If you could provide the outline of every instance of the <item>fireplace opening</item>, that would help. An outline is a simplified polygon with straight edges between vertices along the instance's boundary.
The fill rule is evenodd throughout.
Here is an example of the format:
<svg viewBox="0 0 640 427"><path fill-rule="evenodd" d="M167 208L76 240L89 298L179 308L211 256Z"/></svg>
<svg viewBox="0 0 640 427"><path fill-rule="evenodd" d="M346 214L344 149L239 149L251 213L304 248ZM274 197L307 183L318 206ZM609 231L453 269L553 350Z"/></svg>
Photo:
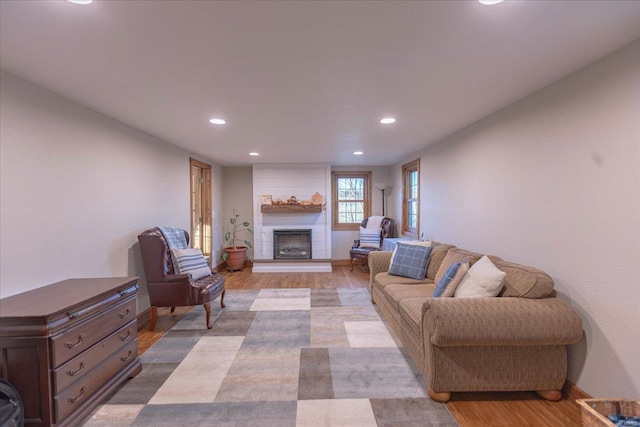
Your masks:
<svg viewBox="0 0 640 427"><path fill-rule="evenodd" d="M289 230L273 230L274 252L274 259L311 259L312 255L311 234L312 229L293 229Z"/></svg>

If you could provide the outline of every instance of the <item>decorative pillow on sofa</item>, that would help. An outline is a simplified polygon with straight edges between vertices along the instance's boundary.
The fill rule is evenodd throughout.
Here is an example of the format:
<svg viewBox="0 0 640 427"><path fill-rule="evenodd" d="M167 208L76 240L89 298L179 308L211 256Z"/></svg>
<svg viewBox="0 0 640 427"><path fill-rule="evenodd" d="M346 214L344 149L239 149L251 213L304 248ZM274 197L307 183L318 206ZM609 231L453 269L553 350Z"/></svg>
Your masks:
<svg viewBox="0 0 640 427"><path fill-rule="evenodd" d="M193 280L197 280L211 275L211 270L207 262L199 248L190 248L186 249L171 249L174 261L174 267L176 274L191 274Z"/></svg>
<svg viewBox="0 0 640 427"><path fill-rule="evenodd" d="M453 297L458 287L462 280L470 269L470 265L469 261L465 259L464 261L461 261L461 264L454 277L446 287L441 297Z"/></svg>
<svg viewBox="0 0 640 427"><path fill-rule="evenodd" d="M455 298L473 298L494 297L499 294L504 284L506 273L498 269L487 256L484 256L472 266L462 280L455 292Z"/></svg>
<svg viewBox="0 0 640 427"><path fill-rule="evenodd" d="M397 245L396 256L395 256L388 273L391 275L406 277L419 280L423 280L425 278L429 256L431 252L431 247L398 243Z"/></svg>
<svg viewBox="0 0 640 427"><path fill-rule="evenodd" d="M360 248L367 248L380 249L381 245L381 234L382 230L381 228L373 229L368 229L361 226L360 229Z"/></svg>
<svg viewBox="0 0 640 427"><path fill-rule="evenodd" d="M456 289L469 269L469 263L467 259L454 263L449 267L441 279L433 293L432 297L452 297L454 294Z"/></svg>
<svg viewBox="0 0 640 427"><path fill-rule="evenodd" d="M407 240L405 242L404 240L400 242L403 244L410 245L415 245L427 247L432 247L432 242L430 241ZM396 245L392 254L390 261L390 265L392 264L395 257L398 246Z"/></svg>

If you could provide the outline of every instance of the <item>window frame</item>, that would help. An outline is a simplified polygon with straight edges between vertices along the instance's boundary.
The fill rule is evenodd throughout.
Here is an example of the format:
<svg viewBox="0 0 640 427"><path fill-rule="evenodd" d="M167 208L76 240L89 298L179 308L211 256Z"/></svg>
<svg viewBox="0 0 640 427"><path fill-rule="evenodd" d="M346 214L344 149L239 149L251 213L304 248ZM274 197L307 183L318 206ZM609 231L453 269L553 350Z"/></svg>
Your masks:
<svg viewBox="0 0 640 427"><path fill-rule="evenodd" d="M364 179L364 198L362 201L364 204L364 219L371 217L372 171L332 171L332 230L358 230L362 223L338 223L338 203L343 201L338 200L337 183L338 179L343 178L360 178ZM358 202L361 200L353 200Z"/></svg>
<svg viewBox="0 0 640 427"><path fill-rule="evenodd" d="M420 160L419 158L411 162L407 163L402 166L403 200L402 231L403 235L411 238L418 239L419 234L420 216ZM417 209L416 216L416 228L409 227L408 219L409 209L409 202L415 200ZM411 172L417 172L418 177L417 184L417 198L410 198L410 184L409 180Z"/></svg>

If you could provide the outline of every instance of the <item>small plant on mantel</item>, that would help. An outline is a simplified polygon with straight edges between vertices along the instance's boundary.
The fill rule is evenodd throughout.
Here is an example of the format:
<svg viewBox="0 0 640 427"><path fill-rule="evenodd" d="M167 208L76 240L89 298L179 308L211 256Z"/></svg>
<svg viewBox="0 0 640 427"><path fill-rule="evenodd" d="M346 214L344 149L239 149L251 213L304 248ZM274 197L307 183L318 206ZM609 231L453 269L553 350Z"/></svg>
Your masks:
<svg viewBox="0 0 640 427"><path fill-rule="evenodd" d="M226 262L228 270L233 271L239 270L243 268L246 258L246 252L248 248L252 248L252 244L250 240L238 237L239 233L247 232L253 236L253 231L250 227L250 223L247 221L239 221L240 214L237 214L234 208L230 223L233 229L225 234L225 241L228 245L223 250L221 256L222 260ZM244 243L244 245L238 245L238 242Z"/></svg>

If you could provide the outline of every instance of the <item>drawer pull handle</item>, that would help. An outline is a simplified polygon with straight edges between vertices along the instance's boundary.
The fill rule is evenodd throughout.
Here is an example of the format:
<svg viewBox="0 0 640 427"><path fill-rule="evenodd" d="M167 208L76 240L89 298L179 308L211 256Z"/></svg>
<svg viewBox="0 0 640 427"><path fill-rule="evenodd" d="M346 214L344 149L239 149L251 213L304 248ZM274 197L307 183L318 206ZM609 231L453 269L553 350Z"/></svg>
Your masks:
<svg viewBox="0 0 640 427"><path fill-rule="evenodd" d="M75 376L83 370L86 364L86 362L84 361L80 363L79 368L77 371L69 370L67 371L67 375L71 376Z"/></svg>
<svg viewBox="0 0 640 427"><path fill-rule="evenodd" d="M123 313L119 313L119 317L122 319L123 319L129 316L131 311L132 310L128 309Z"/></svg>
<svg viewBox="0 0 640 427"><path fill-rule="evenodd" d="M84 396L85 393L87 389L87 386L83 386L80 391L80 393L78 396L74 397L69 397L68 400L70 403L74 403L79 399Z"/></svg>
<svg viewBox="0 0 640 427"><path fill-rule="evenodd" d="M85 337L84 334L80 334L78 337L78 341L75 343L70 342L72 341L67 341L65 344L66 347L70 349L76 348L78 346L82 343Z"/></svg>
<svg viewBox="0 0 640 427"><path fill-rule="evenodd" d="M127 332L127 334L123 336L124 335L119 336L120 340L123 341L127 340L131 335L131 331L130 328Z"/></svg>
<svg viewBox="0 0 640 427"><path fill-rule="evenodd" d="M133 353L131 352L133 351L129 350L127 356L125 357L120 357L120 360L123 362L125 362L131 358Z"/></svg>
<svg viewBox="0 0 640 427"><path fill-rule="evenodd" d="M127 291L123 290L120 290L119 293L122 297L123 296L127 295Z"/></svg>

